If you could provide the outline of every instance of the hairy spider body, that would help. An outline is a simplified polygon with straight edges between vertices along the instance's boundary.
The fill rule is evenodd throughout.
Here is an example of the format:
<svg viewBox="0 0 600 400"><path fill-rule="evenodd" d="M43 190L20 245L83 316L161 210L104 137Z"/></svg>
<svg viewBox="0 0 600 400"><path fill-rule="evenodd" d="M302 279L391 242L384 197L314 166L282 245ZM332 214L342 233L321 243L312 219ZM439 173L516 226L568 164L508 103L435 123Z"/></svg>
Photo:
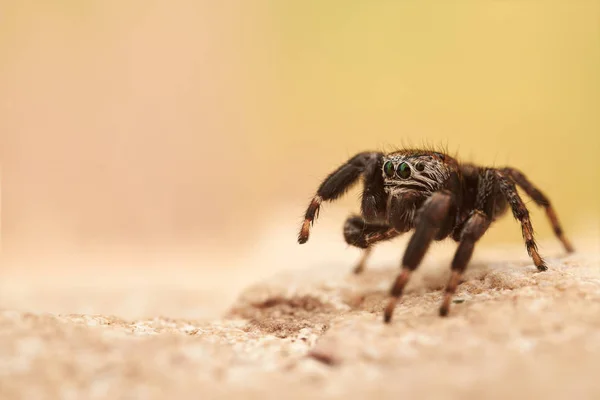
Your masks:
<svg viewBox="0 0 600 400"><path fill-rule="evenodd" d="M405 232L414 231L409 241L402 260L402 270L390 289L390 300L384 311L384 322L390 322L396 303L401 296L411 274L419 265L432 241L439 241L449 237L459 243L451 264L452 272L446 288L440 311L441 316L448 315L450 302L471 257L476 243L495 220L505 214L509 208L520 223L527 251L539 271L547 271L547 266L538 251L528 210L516 189L516 184L540 206L544 207L555 233L568 252L572 252L573 248L565 236L548 198L519 171L513 168L492 168L463 163L444 153L417 149L405 149L386 154L379 152L364 152L357 154L330 174L322 183L307 209L297 241L302 244L307 242L311 225L317 217L322 202L336 200L363 177L363 190L361 202L361 215L351 215L344 224L344 237L348 244L364 249L362 258L354 269L355 274L362 272L373 245L378 242L391 239Z"/></svg>

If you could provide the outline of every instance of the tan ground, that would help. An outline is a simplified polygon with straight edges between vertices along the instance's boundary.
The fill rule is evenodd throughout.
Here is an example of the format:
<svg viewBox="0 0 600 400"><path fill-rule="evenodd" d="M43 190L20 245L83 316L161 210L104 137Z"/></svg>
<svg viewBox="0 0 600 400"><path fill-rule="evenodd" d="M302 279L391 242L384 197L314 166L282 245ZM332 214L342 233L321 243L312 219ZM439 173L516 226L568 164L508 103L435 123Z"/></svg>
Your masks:
<svg viewBox="0 0 600 400"><path fill-rule="evenodd" d="M600 399L600 257L596 246L591 245L570 256L562 256L557 245L548 243L549 272L537 273L521 247L478 252L458 293L449 318L442 319L437 316L441 288L448 277L447 253L429 257L412 281L391 325L382 325L381 312L389 285L397 271L396 263L373 261L362 276L352 276L348 262L336 262L318 267L290 268L248 288L231 304L228 295L210 297L210 292L193 294L191 289L144 289L124 296L128 288L104 292L104 310L123 310L122 316L25 312L14 309L74 310L86 295L86 289L26 294L26 290L5 291L0 312L0 399L241 398L393 398L397 399L438 398L482 399L493 398ZM202 311L212 305L226 315L216 318ZM156 318L134 317L134 302L141 314L154 310ZM103 294L88 291L88 302ZM140 307L154 301L154 307Z"/></svg>

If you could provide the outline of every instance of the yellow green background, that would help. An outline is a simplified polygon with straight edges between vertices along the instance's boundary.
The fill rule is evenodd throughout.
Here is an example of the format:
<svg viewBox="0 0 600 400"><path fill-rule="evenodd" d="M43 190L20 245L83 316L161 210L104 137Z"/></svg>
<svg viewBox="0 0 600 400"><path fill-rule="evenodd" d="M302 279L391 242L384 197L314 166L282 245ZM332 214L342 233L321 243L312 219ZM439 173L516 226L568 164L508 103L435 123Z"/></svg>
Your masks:
<svg viewBox="0 0 600 400"><path fill-rule="evenodd" d="M600 124L600 2L588 0L564 1L212 1L3 1L0 13L0 131L2 135L2 229L4 250L23 248L44 253L112 244L137 246L186 245L205 248L207 252L251 248L259 232L275 224L298 224L307 202L324 176L357 151L427 144L444 146L464 160L491 165L512 165L521 169L550 196L569 235L598 225ZM520 242L520 229L508 218L491 231L487 240ZM542 239L552 235L542 213L532 209L535 227ZM341 213L357 209L357 191L336 206L326 207ZM343 218L323 222L341 225Z"/></svg>

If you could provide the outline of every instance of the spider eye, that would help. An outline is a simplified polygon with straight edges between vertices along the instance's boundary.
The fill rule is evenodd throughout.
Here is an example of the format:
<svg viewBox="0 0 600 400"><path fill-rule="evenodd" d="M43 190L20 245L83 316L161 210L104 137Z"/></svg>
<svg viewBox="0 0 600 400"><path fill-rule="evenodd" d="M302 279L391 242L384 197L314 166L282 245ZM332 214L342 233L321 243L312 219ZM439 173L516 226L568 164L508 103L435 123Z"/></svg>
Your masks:
<svg viewBox="0 0 600 400"><path fill-rule="evenodd" d="M394 173L394 167L392 162L391 161L387 161L384 165L384 172L387 177L392 177Z"/></svg>
<svg viewBox="0 0 600 400"><path fill-rule="evenodd" d="M398 167L396 173L397 171L397 174L400 178L405 179L409 178L411 175L411 171L410 167L406 162L402 162Z"/></svg>
<svg viewBox="0 0 600 400"><path fill-rule="evenodd" d="M425 167L425 164L420 162L421 163L417 163L415 167L417 171L421 172L424 171Z"/></svg>

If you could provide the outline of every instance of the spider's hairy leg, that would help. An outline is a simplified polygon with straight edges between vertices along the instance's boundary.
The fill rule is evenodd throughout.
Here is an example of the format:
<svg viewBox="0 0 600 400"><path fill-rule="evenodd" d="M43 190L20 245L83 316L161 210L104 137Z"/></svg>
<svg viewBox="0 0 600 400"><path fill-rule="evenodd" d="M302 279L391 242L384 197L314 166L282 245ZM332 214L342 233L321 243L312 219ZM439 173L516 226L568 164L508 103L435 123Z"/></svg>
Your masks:
<svg viewBox="0 0 600 400"><path fill-rule="evenodd" d="M423 204L415 230L409 242L403 257L402 266L402 270L396 279L390 291L390 299L384 311L384 322L389 323L391 319L396 304L403 292L405 286L409 281L411 273L418 267L431 243L448 216L453 203L453 196L451 192L444 190L435 193Z"/></svg>
<svg viewBox="0 0 600 400"><path fill-rule="evenodd" d="M388 240L396 237L399 233L388 225L384 223L379 223L367 222L361 216L353 215L348 218L344 225L344 237L347 243L353 246L363 249L363 254L359 262L354 269L354 273L359 274L364 270L365 264L372 250L372 245L379 241Z"/></svg>
<svg viewBox="0 0 600 400"><path fill-rule="evenodd" d="M468 218L460 230L458 239L459 244L451 265L452 271L445 292L442 304L439 311L441 316L445 316L449 313L450 302L454 294L462 276L472 255L475 244L483 235L489 227L496 209L497 185L497 178L493 169L485 169L478 173L478 178L477 191L474 210L470 214Z"/></svg>
<svg viewBox="0 0 600 400"><path fill-rule="evenodd" d="M547 216L551 224L555 234L562 243L566 251L570 253L574 251L574 249L572 245L565 235L557 216L547 196L538 188L520 171L514 168L507 167L502 169L502 173L513 179L515 183L523 189L527 194L530 197L534 200L537 205L544 207Z"/></svg>
<svg viewBox="0 0 600 400"><path fill-rule="evenodd" d="M473 253L475 243L480 239L489 227L491 220L482 210L474 210L462 229L460 241L451 265L452 270L451 275L446 288L442 304L439 311L441 316L447 316L449 311L450 303L462 276Z"/></svg>
<svg viewBox="0 0 600 400"><path fill-rule="evenodd" d="M382 153L370 152L364 152L356 155L350 159L329 175L322 183L318 189L316 194L309 205L305 213L305 219L302 225L297 241L301 244L308 242L310 226L318 216L319 209L322 202L335 200L345 193L353 184L355 184L360 176L370 164L378 161L382 157Z"/></svg>
<svg viewBox="0 0 600 400"><path fill-rule="evenodd" d="M366 263L372 252L373 247L367 247L367 248L363 250L363 253L359 261L353 269L353 273L359 275L357 274L361 274L364 270L366 265Z"/></svg>
<svg viewBox="0 0 600 400"><path fill-rule="evenodd" d="M496 175L499 183L500 189L511 207L514 217L521 223L523 239L525 240L527 251L539 271L546 271L547 267L543 259L538 252L537 245L534 238L534 233L528 210L518 193L512 180L504 175L501 171L496 170Z"/></svg>

